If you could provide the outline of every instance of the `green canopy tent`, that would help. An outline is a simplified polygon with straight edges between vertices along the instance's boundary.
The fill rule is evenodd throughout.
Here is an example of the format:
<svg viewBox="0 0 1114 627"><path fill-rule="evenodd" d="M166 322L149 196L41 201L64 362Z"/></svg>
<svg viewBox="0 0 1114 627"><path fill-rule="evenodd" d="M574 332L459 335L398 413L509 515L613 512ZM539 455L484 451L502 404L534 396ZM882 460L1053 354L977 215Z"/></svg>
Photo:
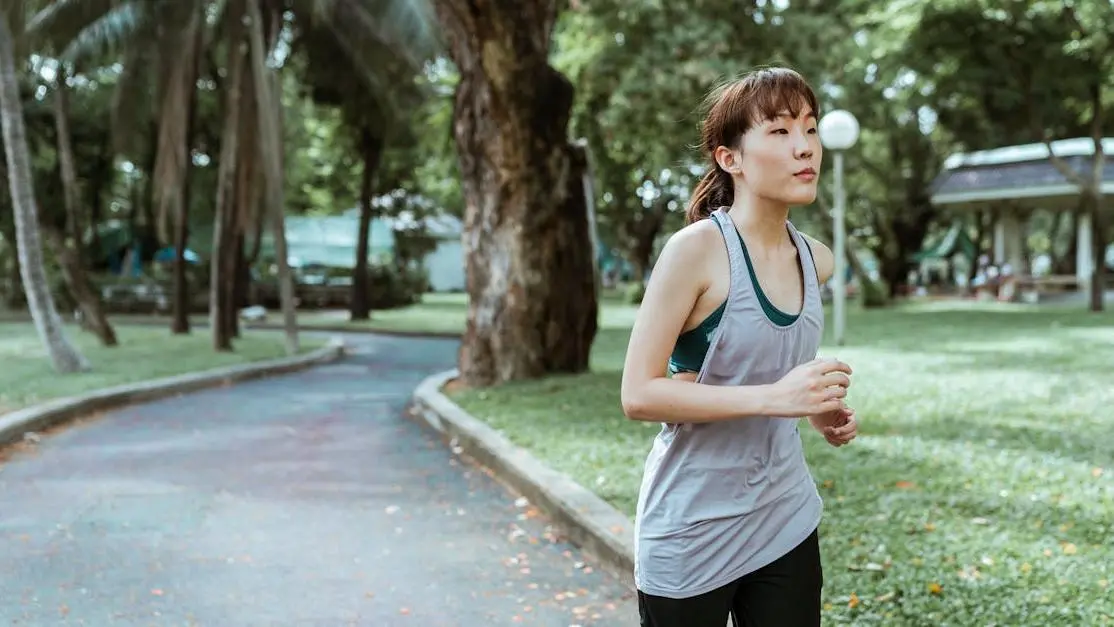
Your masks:
<svg viewBox="0 0 1114 627"><path fill-rule="evenodd" d="M955 223L942 235L929 239L923 248L912 256L913 261L920 262L935 260L948 260L957 255L961 255L973 263L977 255L978 248L961 223Z"/></svg>

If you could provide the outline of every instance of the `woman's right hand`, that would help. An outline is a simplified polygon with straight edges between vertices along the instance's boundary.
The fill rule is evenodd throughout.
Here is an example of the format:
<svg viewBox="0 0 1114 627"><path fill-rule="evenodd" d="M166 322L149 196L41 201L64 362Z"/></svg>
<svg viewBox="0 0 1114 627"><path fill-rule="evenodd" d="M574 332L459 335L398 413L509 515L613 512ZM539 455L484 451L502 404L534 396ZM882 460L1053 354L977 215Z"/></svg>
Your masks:
<svg viewBox="0 0 1114 627"><path fill-rule="evenodd" d="M802 417L834 411L844 407L844 398L850 383L851 368L846 364L838 360L829 358L819 358L796 367L771 386L772 396L771 400L772 415L791 417Z"/></svg>

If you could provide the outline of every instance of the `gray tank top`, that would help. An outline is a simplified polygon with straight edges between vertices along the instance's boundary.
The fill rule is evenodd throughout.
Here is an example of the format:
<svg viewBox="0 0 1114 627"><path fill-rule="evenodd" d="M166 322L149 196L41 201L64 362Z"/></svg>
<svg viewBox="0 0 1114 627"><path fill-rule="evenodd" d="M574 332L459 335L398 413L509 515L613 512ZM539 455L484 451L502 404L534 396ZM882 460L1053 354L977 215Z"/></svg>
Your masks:
<svg viewBox="0 0 1114 627"><path fill-rule="evenodd" d="M777 560L806 539L819 525L823 505L804 457L796 419L752 417L714 423L663 424L645 463L635 522L635 581L641 592L657 596L685 598L709 592ZM725 310L698 375L698 382L713 385L754 385L774 383L794 367L815 358L821 341L824 320L817 274L807 243L790 222L786 226L797 248L804 279L803 309L790 326L776 326L764 313L751 280L735 227L724 207L711 214L723 234L730 260L730 286Z"/></svg>

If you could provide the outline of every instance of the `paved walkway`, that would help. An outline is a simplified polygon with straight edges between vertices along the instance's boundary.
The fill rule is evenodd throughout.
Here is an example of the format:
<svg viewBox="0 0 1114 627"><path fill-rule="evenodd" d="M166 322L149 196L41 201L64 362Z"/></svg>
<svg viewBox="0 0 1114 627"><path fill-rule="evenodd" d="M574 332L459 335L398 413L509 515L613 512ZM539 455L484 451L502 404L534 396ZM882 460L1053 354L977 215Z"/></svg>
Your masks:
<svg viewBox="0 0 1114 627"><path fill-rule="evenodd" d="M427 431L402 415L412 389L426 375L454 363L456 342L353 336L358 353L335 365L114 411L44 439L35 450L15 453L0 469L0 625L179 626L435 626L540 625L549 627L637 625L637 611L630 591L588 564L575 548L553 538L544 520L526 515L511 495L481 472L459 461Z"/></svg>

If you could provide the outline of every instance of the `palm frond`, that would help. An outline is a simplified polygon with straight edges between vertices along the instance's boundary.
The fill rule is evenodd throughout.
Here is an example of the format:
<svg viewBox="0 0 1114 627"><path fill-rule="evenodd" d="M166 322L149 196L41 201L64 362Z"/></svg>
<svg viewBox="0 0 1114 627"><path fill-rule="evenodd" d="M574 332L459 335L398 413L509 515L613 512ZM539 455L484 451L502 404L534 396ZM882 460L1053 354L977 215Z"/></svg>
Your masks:
<svg viewBox="0 0 1114 627"><path fill-rule="evenodd" d="M152 18L151 12L140 3L132 3L116 7L82 29L66 44L61 53L63 59L74 61L98 54L109 54L122 49L133 41L136 35L146 27Z"/></svg>
<svg viewBox="0 0 1114 627"><path fill-rule="evenodd" d="M302 0L311 3L310 14L314 24L324 26L331 30L353 60L373 58L381 53L385 47L417 68L435 53L440 44L435 34L433 13L427 0Z"/></svg>
<svg viewBox="0 0 1114 627"><path fill-rule="evenodd" d="M131 2L125 4L120 0L53 0L31 17L24 30L29 39L37 45L44 45L54 52L62 51L89 25L97 22L121 6L130 6Z"/></svg>

